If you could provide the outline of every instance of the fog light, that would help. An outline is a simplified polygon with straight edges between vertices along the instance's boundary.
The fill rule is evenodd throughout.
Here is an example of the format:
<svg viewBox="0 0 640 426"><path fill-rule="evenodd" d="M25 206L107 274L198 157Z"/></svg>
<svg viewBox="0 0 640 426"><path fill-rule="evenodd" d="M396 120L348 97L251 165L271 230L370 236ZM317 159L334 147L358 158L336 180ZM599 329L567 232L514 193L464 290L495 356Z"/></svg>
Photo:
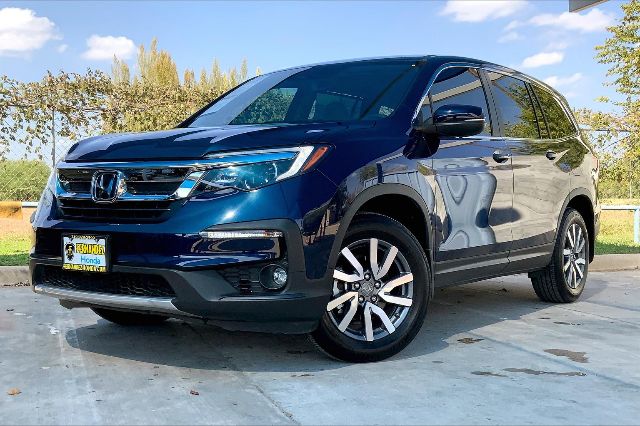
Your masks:
<svg viewBox="0 0 640 426"><path fill-rule="evenodd" d="M283 288L287 284L288 276L287 270L283 267L279 265L269 265L262 269L260 276L260 281L262 286L270 290L278 290Z"/></svg>
<svg viewBox="0 0 640 426"><path fill-rule="evenodd" d="M279 287L281 287L285 285L287 281L287 272L281 267L275 267L273 271L273 280L275 284Z"/></svg>

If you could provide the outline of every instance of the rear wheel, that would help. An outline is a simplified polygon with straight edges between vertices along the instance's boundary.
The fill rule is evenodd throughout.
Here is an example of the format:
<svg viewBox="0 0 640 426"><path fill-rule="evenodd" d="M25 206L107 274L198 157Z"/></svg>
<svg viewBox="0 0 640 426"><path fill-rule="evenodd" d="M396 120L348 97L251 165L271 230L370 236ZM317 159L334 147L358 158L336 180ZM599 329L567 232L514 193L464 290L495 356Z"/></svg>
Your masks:
<svg viewBox="0 0 640 426"><path fill-rule="evenodd" d="M582 293L587 279L589 259L589 235L584 220L578 211L570 208L565 211L558 235L550 264L542 270L530 273L534 290L540 299L547 302L560 303L568 303L577 300Z"/></svg>
<svg viewBox="0 0 640 426"><path fill-rule="evenodd" d="M119 325L126 326L156 325L161 323L168 319L168 317L159 315L137 313L133 312L127 312L101 308L91 308L97 315L106 320Z"/></svg>
<svg viewBox="0 0 640 426"><path fill-rule="evenodd" d="M377 361L396 354L413 340L424 320L431 291L431 277L428 263L422 247L408 229L398 222L385 216L367 213L358 216L349 228L333 274L333 293L319 327L310 337L318 347L330 356L346 361L357 362Z"/></svg>

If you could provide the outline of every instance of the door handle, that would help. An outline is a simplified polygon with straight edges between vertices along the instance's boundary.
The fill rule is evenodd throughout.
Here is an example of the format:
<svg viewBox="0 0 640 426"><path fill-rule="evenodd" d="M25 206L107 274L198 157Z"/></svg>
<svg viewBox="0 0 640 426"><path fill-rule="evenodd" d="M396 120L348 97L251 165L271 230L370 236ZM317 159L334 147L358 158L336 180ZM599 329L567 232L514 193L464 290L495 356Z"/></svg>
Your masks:
<svg viewBox="0 0 640 426"><path fill-rule="evenodd" d="M496 162L501 163L503 163L509 160L510 156L510 154L498 150L493 153L493 158Z"/></svg>
<svg viewBox="0 0 640 426"><path fill-rule="evenodd" d="M551 150L548 150L546 153L546 157L550 160L554 160L557 156L557 153Z"/></svg>

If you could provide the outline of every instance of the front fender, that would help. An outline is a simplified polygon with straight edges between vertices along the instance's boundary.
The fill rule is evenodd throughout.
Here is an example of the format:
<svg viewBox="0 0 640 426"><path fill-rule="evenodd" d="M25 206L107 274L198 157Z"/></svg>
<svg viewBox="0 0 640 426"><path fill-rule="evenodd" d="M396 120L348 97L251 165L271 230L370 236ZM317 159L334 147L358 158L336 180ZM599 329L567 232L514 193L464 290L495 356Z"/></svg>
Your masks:
<svg viewBox="0 0 640 426"><path fill-rule="evenodd" d="M331 274L334 269L348 229L357 214L363 211L361 209L367 202L379 197L387 195L398 195L406 197L415 203L421 211L426 224L426 235L424 236L427 246L426 253L430 264L433 264L432 254L433 252L433 215L421 195L414 189L407 185L396 183L380 183L362 190L351 202L345 204L338 222L338 226L329 256L329 260L327 266L327 274Z"/></svg>

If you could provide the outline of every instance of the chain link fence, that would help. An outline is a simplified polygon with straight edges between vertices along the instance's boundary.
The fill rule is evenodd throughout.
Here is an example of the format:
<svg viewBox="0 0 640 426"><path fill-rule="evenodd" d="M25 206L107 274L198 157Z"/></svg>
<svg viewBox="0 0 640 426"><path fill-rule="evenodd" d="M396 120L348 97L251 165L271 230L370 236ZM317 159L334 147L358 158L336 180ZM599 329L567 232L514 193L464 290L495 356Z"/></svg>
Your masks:
<svg viewBox="0 0 640 426"><path fill-rule="evenodd" d="M33 138L24 136L33 130L29 123L19 130L20 134L13 135L16 139L0 140L0 201L38 201L41 193L54 166L66 153L76 140L90 136L90 133L80 134L73 139L62 137L56 130L57 119L55 111L51 111L51 118L47 127L47 131L37 133L47 135L40 138ZM21 108L21 106L10 106L9 108Z"/></svg>

